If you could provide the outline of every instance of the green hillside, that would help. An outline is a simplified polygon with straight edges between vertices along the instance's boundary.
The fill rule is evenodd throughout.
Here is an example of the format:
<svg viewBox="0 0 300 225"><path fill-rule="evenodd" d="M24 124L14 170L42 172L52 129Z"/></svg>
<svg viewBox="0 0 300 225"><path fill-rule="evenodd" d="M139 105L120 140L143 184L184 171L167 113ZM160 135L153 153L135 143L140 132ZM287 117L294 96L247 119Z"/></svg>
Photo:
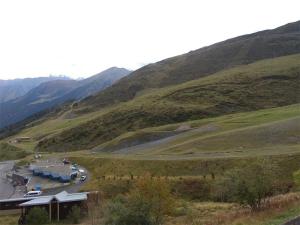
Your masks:
<svg viewBox="0 0 300 225"><path fill-rule="evenodd" d="M93 149L93 151L104 152L112 152L122 155L145 158L184 158L196 157L205 158L213 158L239 156L237 157L294 153L300 151L300 104L283 107L261 110L252 112L231 114L229 115L206 119L185 122L180 124L175 124L144 129L133 132L126 133ZM191 128L187 131L177 134L173 131L184 125ZM157 142L151 142L151 140L160 140ZM169 134L170 138L164 138Z"/></svg>
<svg viewBox="0 0 300 225"><path fill-rule="evenodd" d="M10 145L6 143L0 143L0 161L9 160L13 160L23 158L29 154L25 151L21 149L14 146Z"/></svg>
<svg viewBox="0 0 300 225"><path fill-rule="evenodd" d="M300 20L272 30L267 30L234 38L192 51L188 53L160 61L143 67L135 71L129 76L123 79L119 82L94 96L88 98L79 104L87 110L93 110L116 103L127 101L145 92L154 88L159 88L181 83L207 76L222 70L234 67L234 66L248 64L259 60L295 54L300 52Z"/></svg>
<svg viewBox="0 0 300 225"><path fill-rule="evenodd" d="M44 139L39 142L38 149L44 151L80 150L94 147L129 131L134 131L139 129L192 120L214 117L226 114L276 107L298 103L300 102L300 54L260 61L255 63L222 71L210 76L167 88L158 89L127 102L99 111L98 117L80 125L65 130L60 133Z"/></svg>

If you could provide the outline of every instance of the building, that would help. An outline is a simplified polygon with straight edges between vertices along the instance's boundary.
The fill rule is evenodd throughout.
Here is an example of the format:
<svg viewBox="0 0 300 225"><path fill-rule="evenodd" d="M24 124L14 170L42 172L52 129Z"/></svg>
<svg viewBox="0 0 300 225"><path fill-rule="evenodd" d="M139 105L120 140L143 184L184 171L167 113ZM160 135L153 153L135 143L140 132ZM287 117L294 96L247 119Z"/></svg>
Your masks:
<svg viewBox="0 0 300 225"><path fill-rule="evenodd" d="M42 196L34 198L20 204L18 205L21 209L21 217L22 217L26 216L31 208L36 207L41 207L45 209L48 213L49 217L49 220L55 220L59 221L61 219L65 219L73 206L77 206L81 208L82 209L84 209L84 204L85 202L88 198L88 193L67 193L66 190L55 195L47 196Z"/></svg>

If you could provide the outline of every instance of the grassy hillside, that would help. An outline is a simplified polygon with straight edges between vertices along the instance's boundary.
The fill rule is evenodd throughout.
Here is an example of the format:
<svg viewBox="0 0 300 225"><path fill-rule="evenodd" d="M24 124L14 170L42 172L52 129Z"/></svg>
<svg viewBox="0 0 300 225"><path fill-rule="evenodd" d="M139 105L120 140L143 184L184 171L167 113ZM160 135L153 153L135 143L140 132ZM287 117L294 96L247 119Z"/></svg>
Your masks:
<svg viewBox="0 0 300 225"><path fill-rule="evenodd" d="M13 160L23 158L29 154L25 151L21 149L14 146L10 145L6 143L0 143L0 161L9 160Z"/></svg>
<svg viewBox="0 0 300 225"><path fill-rule="evenodd" d="M155 157L160 158L168 157L183 158L194 157L210 158L223 157L264 155L285 154L300 151L300 125L300 104L245 113L237 113L219 117L185 122L181 124L175 124L158 127L144 129L133 132L126 133L93 149L93 151L104 152L113 152L116 154L124 154L151 158ZM192 128L184 132L177 134L176 130L183 125ZM170 136L166 138L163 137Z"/></svg>
<svg viewBox="0 0 300 225"><path fill-rule="evenodd" d="M293 54L300 53L300 21L277 28L273 30L268 30L255 33L234 38L178 56L167 59L156 63L150 64L134 72L129 76L121 80L116 84L95 96L93 96L82 102L81 105L86 107L86 110L92 110L115 103L126 101L132 99L141 93L153 88L159 88L181 83L203 77L234 66L252 63L259 60L278 57Z"/></svg>
<svg viewBox="0 0 300 225"><path fill-rule="evenodd" d="M186 121L213 117L238 112L254 111L260 109L276 107L292 104L300 102L300 54L261 61L255 63L222 71L208 77L192 81L179 85L160 89L138 97L131 101L100 111L98 117L94 119L75 127L68 129L57 135L41 140L38 145L38 149L44 151L80 150L94 147L129 131L134 131L139 129Z"/></svg>

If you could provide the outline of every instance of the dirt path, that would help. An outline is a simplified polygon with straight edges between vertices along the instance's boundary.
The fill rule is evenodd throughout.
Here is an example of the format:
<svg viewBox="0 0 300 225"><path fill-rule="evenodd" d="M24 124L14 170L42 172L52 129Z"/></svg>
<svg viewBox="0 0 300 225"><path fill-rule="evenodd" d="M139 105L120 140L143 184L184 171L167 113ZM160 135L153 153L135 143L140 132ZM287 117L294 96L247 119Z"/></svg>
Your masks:
<svg viewBox="0 0 300 225"><path fill-rule="evenodd" d="M191 134L195 133L202 134L214 131L218 129L215 125L209 124L198 128L187 130L178 134L173 135L169 137L162 138L158 140L152 141L146 143L133 146L119 149L119 150L113 152L113 153L118 154L127 154L138 153L152 149L161 145L166 145L174 140L178 139L178 138L183 136L187 134L187 133Z"/></svg>

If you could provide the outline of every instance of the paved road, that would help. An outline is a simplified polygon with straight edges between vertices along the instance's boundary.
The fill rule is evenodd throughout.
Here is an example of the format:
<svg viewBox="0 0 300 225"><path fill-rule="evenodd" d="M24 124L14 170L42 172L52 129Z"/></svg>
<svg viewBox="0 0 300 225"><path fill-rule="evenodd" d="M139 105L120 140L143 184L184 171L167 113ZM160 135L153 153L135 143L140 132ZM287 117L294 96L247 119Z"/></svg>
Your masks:
<svg viewBox="0 0 300 225"><path fill-rule="evenodd" d="M6 178L6 173L12 170L13 166L14 166L14 162L12 161L8 161L4 162L0 162L0 199L4 199L9 198L14 194L15 190L15 189L11 184Z"/></svg>
<svg viewBox="0 0 300 225"><path fill-rule="evenodd" d="M20 187L14 188L10 182L6 179L6 173L11 171L12 170L14 165L14 161L7 161L3 162L0 162L0 199L18 198L23 196L25 192L24 187ZM87 176L87 179L83 182L79 181L74 184L69 185L56 188L50 189L44 191L43 195L54 195L62 191L66 191L70 193L74 193L79 191L84 184L90 180L90 175L88 171L84 168L80 167L80 169L84 169Z"/></svg>
<svg viewBox="0 0 300 225"><path fill-rule="evenodd" d="M282 225L300 225L300 216L296 218L294 218L294 219L287 222Z"/></svg>

